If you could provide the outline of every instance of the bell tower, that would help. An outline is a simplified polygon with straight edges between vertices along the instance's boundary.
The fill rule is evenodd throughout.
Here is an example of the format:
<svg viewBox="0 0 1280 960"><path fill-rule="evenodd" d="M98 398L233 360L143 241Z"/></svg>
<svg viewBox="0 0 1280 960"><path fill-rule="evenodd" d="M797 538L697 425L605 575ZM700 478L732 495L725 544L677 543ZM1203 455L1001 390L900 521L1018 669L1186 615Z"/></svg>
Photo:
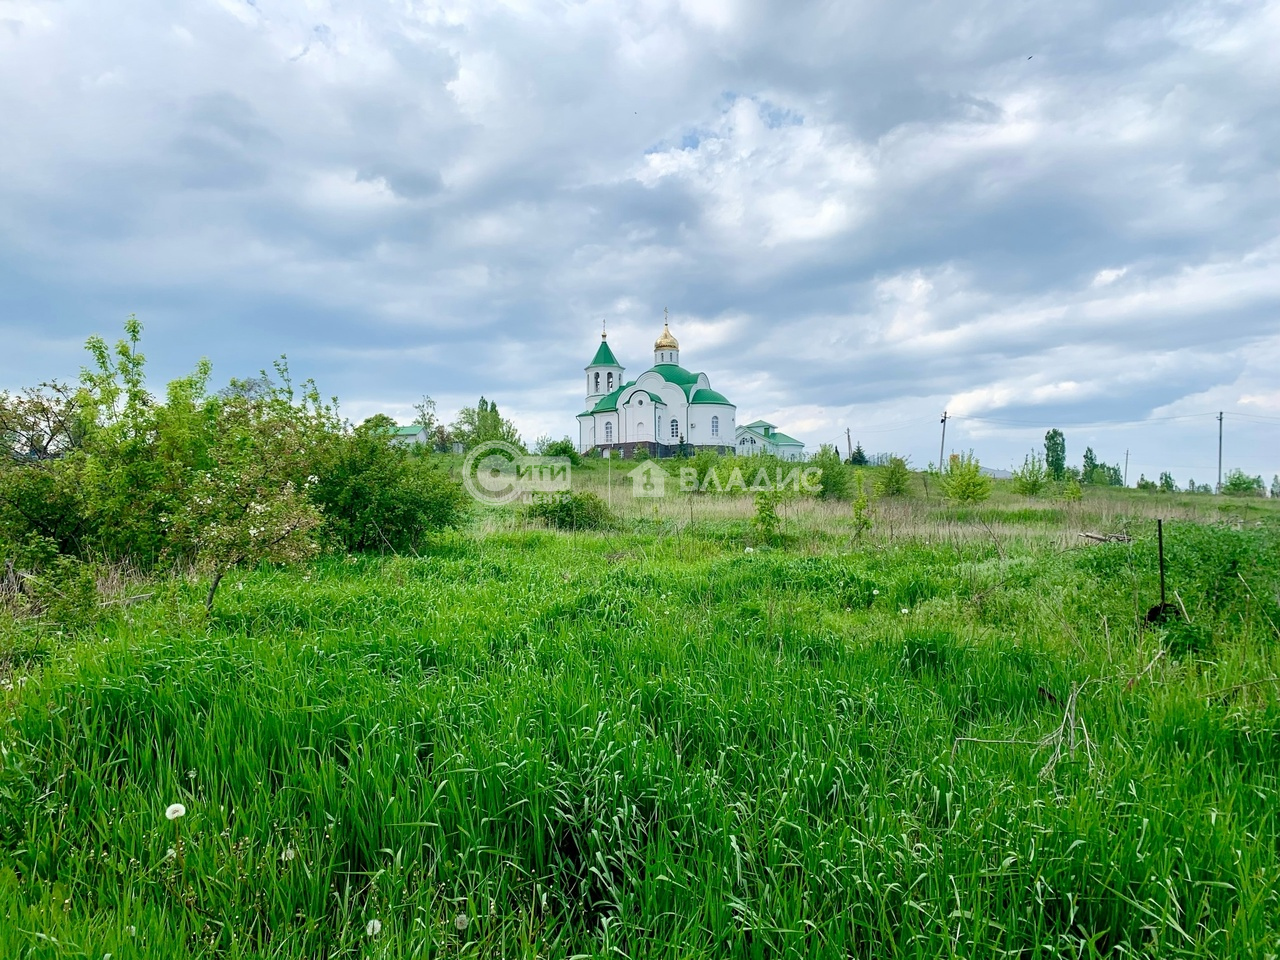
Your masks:
<svg viewBox="0 0 1280 960"><path fill-rule="evenodd" d="M622 385L624 369L618 362L607 342L607 330L602 322L601 341L592 360L585 368L587 377L586 400L588 410L602 398Z"/></svg>

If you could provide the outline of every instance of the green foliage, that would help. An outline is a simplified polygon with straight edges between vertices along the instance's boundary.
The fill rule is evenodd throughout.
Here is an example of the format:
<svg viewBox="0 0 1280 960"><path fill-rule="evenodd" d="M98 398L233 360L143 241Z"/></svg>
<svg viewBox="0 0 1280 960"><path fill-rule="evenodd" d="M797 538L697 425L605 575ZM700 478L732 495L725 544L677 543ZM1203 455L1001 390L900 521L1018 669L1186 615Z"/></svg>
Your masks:
<svg viewBox="0 0 1280 960"><path fill-rule="evenodd" d="M573 466L581 465L582 459L570 437L566 436L559 440L553 440L549 437L541 437L535 447L535 453L542 456L557 457L563 457L568 459Z"/></svg>
<svg viewBox="0 0 1280 960"><path fill-rule="evenodd" d="M945 496L952 501L963 503L976 503L984 501L989 498L991 491L991 479L982 473L980 464L973 451L963 454L952 454L949 459L948 469L941 480Z"/></svg>
<svg viewBox="0 0 1280 960"><path fill-rule="evenodd" d="M1062 496L1065 501L1072 502L1079 502L1083 500L1083 492L1081 484L1079 480L1075 478L1071 478L1064 484Z"/></svg>
<svg viewBox="0 0 1280 960"><path fill-rule="evenodd" d="M774 542L778 541L781 524L781 519L778 513L778 507L783 500L780 491L770 489L757 492L754 498L755 513L752 519L753 526L758 536L766 542Z"/></svg>
<svg viewBox="0 0 1280 960"><path fill-rule="evenodd" d="M1124 481L1122 469L1117 465L1111 465L1098 461L1090 446L1084 453L1081 475L1082 483L1100 486L1123 486Z"/></svg>
<svg viewBox="0 0 1280 960"><path fill-rule="evenodd" d="M867 466L869 461L867 456L859 441L855 446L849 459L849 464L853 466Z"/></svg>
<svg viewBox="0 0 1280 960"><path fill-rule="evenodd" d="M885 466L879 468L875 483L875 490L878 496L891 498L907 496L909 492L910 474L905 458L892 455Z"/></svg>
<svg viewBox="0 0 1280 960"><path fill-rule="evenodd" d="M1273 476L1270 488L1270 496L1273 498L1280 498L1280 473Z"/></svg>
<svg viewBox="0 0 1280 960"><path fill-rule="evenodd" d="M1035 497L1041 494L1047 488L1050 477L1050 472L1046 467L1046 463L1033 451L1025 457L1022 467L1013 471L1013 482L1014 488L1019 494L1029 497Z"/></svg>
<svg viewBox="0 0 1280 960"><path fill-rule="evenodd" d="M618 521L603 499L593 493L564 491L555 493L535 494L526 510L530 518L544 521L551 526L563 530L607 530L617 526Z"/></svg>
<svg viewBox="0 0 1280 960"><path fill-rule="evenodd" d="M821 488L818 496L823 499L847 499L849 494L850 479L845 465L835 447L829 444L822 444L810 461L810 465L821 470Z"/></svg>
<svg viewBox="0 0 1280 960"><path fill-rule="evenodd" d="M440 535L422 557L318 558L301 575L264 567L237 573L212 622L180 615L187 583L136 604L32 669L10 660L2 677L5 729L0 795L0 957L172 957L530 957L1265 956L1280 935L1274 880L1280 872L1274 669L1277 532L1270 527L1167 526L1168 584L1187 606L1190 623L1134 624L1135 591L1145 607L1159 590L1153 529L1135 522L1132 543L1059 546L1079 521L1053 530L1000 528L1003 556L985 530L957 528L961 510L994 517L995 503L950 511L946 524L890 543L743 554L741 542L641 533L575 537L544 530Z"/></svg>
<svg viewBox="0 0 1280 960"><path fill-rule="evenodd" d="M405 551L415 549L429 532L458 524L466 500L461 486L426 458L416 458L392 442L386 417L373 417L335 442L329 461L306 487L309 499L323 511L327 528L347 551Z"/></svg>
<svg viewBox="0 0 1280 960"><path fill-rule="evenodd" d="M871 530L873 524L869 498L867 494L867 485L862 470L856 470L854 474L853 483L856 494L852 507L852 512L855 538L859 538Z"/></svg>
<svg viewBox="0 0 1280 960"><path fill-rule="evenodd" d="M521 451L526 450L523 442L513 422L501 416L497 404L489 401L482 395L476 407L465 407L460 410L451 428L451 434L454 440L460 442L469 450L482 443L492 441L506 442Z"/></svg>
<svg viewBox="0 0 1280 960"><path fill-rule="evenodd" d="M1160 474L1159 483L1159 491L1167 493L1173 493L1177 491L1177 484L1170 472L1165 471Z"/></svg>
<svg viewBox="0 0 1280 960"><path fill-rule="evenodd" d="M1266 486L1261 476L1249 476L1242 470L1234 467L1227 475L1222 485L1222 493L1231 496L1266 496Z"/></svg>
<svg viewBox="0 0 1280 960"><path fill-rule="evenodd" d="M1136 489L1151 492L1157 491L1159 487L1156 481L1148 480L1143 473L1139 478L1136 484Z"/></svg>
<svg viewBox="0 0 1280 960"><path fill-rule="evenodd" d="M1055 481L1061 481L1065 478L1066 468L1066 451L1065 438L1062 432L1055 427L1046 433L1044 443L1045 453L1044 462L1049 478Z"/></svg>

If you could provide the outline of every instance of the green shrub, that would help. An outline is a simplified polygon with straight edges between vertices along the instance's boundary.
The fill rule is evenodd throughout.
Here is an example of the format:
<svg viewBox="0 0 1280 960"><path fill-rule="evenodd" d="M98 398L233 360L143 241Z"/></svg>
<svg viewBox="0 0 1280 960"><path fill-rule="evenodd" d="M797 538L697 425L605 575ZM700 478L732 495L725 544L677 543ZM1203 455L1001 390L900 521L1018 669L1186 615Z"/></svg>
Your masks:
<svg viewBox="0 0 1280 960"><path fill-rule="evenodd" d="M876 493L883 497L898 497L905 496L909 493L910 473L905 459L897 456L891 456L887 464L880 469L875 486Z"/></svg>
<svg viewBox="0 0 1280 960"><path fill-rule="evenodd" d="M829 444L823 444L811 460L810 465L822 470L819 497L823 499L847 499L849 492L849 477L847 469L835 447Z"/></svg>
<svg viewBox="0 0 1280 960"><path fill-rule="evenodd" d="M599 496L588 492L561 492L549 494L535 494L531 503L526 509L526 515L562 530L597 530L610 529L617 526L617 519L608 506Z"/></svg>
<svg viewBox="0 0 1280 960"><path fill-rule="evenodd" d="M1049 473L1044 460L1039 457L1037 453L1033 452L1024 458L1023 466L1013 472L1013 485L1016 492L1027 497L1036 497L1045 489L1049 481Z"/></svg>
<svg viewBox="0 0 1280 960"><path fill-rule="evenodd" d="M946 498L956 502L971 503L982 502L989 498L991 491L991 479L982 473L979 461L971 451L966 454L951 454L947 471L941 479Z"/></svg>
<svg viewBox="0 0 1280 960"><path fill-rule="evenodd" d="M756 531L764 540L772 542L777 540L781 523L781 519L777 512L777 508L782 500L781 492L774 490L765 490L756 493L754 500L755 512L752 522Z"/></svg>
<svg viewBox="0 0 1280 960"><path fill-rule="evenodd" d="M308 487L309 499L322 510L327 529L347 551L401 551L415 548L427 533L458 524L465 500L461 486L438 468L430 457L413 458L391 441L384 417L369 418L348 436L335 439L331 461Z"/></svg>

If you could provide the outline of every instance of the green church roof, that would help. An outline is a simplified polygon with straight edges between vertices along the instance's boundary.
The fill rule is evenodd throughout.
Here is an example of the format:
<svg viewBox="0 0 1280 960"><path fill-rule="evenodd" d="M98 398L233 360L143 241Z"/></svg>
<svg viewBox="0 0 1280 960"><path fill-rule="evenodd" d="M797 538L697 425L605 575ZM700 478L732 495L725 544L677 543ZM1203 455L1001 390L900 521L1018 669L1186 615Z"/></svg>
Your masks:
<svg viewBox="0 0 1280 960"><path fill-rule="evenodd" d="M690 400L690 403L697 404L721 404L733 406L730 401L721 394L709 388L703 388L696 391Z"/></svg>
<svg viewBox="0 0 1280 960"><path fill-rule="evenodd" d="M588 366L610 366L621 367L606 340L602 340L591 362Z"/></svg>
<svg viewBox="0 0 1280 960"><path fill-rule="evenodd" d="M578 416L589 415L595 413L617 411L617 400L623 392L634 386L636 381L631 381L624 384L602 398L590 409ZM655 404L661 404L666 403L660 396L650 391L644 391Z"/></svg>

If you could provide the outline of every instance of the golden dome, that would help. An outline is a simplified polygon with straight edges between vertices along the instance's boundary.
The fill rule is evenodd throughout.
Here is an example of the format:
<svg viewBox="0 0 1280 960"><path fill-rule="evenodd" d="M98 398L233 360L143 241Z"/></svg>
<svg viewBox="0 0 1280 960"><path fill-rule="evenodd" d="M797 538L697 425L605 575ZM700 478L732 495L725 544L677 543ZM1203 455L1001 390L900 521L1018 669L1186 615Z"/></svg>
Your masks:
<svg viewBox="0 0 1280 960"><path fill-rule="evenodd" d="M659 338L655 341L654 350L679 350L679 344L676 338L672 335L666 322L664 322L664 329Z"/></svg>

